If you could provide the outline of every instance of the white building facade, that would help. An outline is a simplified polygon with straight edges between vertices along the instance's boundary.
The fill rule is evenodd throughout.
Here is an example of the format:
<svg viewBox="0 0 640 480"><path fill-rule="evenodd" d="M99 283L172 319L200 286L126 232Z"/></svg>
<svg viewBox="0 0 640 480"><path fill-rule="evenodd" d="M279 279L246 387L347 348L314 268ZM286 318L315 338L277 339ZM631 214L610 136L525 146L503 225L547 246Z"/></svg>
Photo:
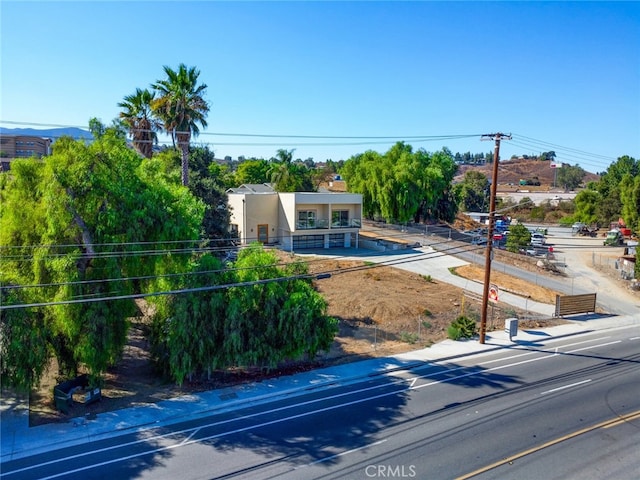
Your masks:
<svg viewBox="0 0 640 480"><path fill-rule="evenodd" d="M227 191L229 205L231 209L230 227L243 245L257 241L264 244L277 245L284 250L291 251L301 249L342 247L340 248L358 247L359 234L362 216L362 194L327 192L298 192L288 193L276 192L267 184L247 184Z"/></svg>

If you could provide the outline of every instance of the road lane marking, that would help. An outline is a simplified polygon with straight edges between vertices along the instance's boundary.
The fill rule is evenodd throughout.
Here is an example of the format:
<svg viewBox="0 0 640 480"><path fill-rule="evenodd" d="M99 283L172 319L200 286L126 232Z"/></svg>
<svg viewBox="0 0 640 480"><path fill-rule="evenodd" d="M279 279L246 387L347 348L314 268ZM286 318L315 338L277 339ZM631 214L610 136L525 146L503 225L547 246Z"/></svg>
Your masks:
<svg viewBox="0 0 640 480"><path fill-rule="evenodd" d="M181 442L181 444L185 444L187 442L195 435L200 431L200 428L196 428L192 433Z"/></svg>
<svg viewBox="0 0 640 480"><path fill-rule="evenodd" d="M533 355L540 352L539 350L535 350L533 351L529 351L529 352L516 355L514 355L507 357L499 358L479 363L478 365L485 365L493 363L502 362L500 361L511 360L517 358L523 357L524 356Z"/></svg>
<svg viewBox="0 0 640 480"><path fill-rule="evenodd" d="M420 379L467 369L474 367L463 366L430 373L426 375L415 377L411 385L406 388L344 403L284 418L277 420L280 422L333 409L360 403L374 399L398 394L408 390L416 390L435 385L499 370L537 361L556 357L557 352L552 354L486 369L482 369L416 386L415 382ZM399 380L385 384L375 385L355 390L285 406L202 425L196 428L200 429L214 427L243 420L326 401L362 393L390 386L399 385L406 382L406 380ZM102 448L49 461L15 470L2 475L2 477L73 459L139 444L192 432L194 428L190 428L161 435L153 435L147 438ZM205 439L195 440L184 439L175 445L154 450L149 450L140 454L115 459L106 463L112 463L163 450L206 440L244 431L250 428L258 428L278 422L274 421L235 430L224 432ZM618 343L622 341L614 341L609 343L594 345L564 353L571 353L597 347ZM569 344L574 345L588 343L610 337L601 337L597 339ZM547 350L535 350L540 353L553 353ZM80 471L96 466L88 466L77 470ZM437 366L444 366L441 364L433 364ZM46 478L55 478L55 476ZM193 432L189 437L193 436Z"/></svg>
<svg viewBox="0 0 640 480"><path fill-rule="evenodd" d="M299 468L304 468L327 461L349 454L362 450L385 443L388 439L384 439L374 443L345 451L328 457L323 458L307 464L295 467L294 466L294 470L301 469Z"/></svg>
<svg viewBox="0 0 640 480"><path fill-rule="evenodd" d="M601 347L615 344L623 342L620 340L616 341L605 343L591 346L564 352L566 354L570 354L578 352L585 350Z"/></svg>
<svg viewBox="0 0 640 480"><path fill-rule="evenodd" d="M538 353L552 353L553 351L554 355L558 354L559 348L565 348L580 345L587 343L592 343L598 341L604 340L611 337L609 336L605 336L592 339L575 342L554 347L554 350L539 349L526 353L519 354L508 357L503 357L479 363L478 365L484 365L512 359L517 358L528 355L532 355ZM592 348L596 346L586 347L587 348Z"/></svg>
<svg viewBox="0 0 640 480"><path fill-rule="evenodd" d="M547 442L543 444L523 451L466 474L456 478L456 480L465 480L489 471L503 465L507 464L531 454L573 438L600 428L608 428L639 417L640 411L636 411L628 414L604 421L600 423L577 431Z"/></svg>
<svg viewBox="0 0 640 480"><path fill-rule="evenodd" d="M633 414L629 416L620 418L620 419L610 424L603 427L605 429L617 426L639 418L640 418L640 411Z"/></svg>
<svg viewBox="0 0 640 480"><path fill-rule="evenodd" d="M592 381L591 379L587 379L587 380L582 381L560 387L559 387L539 393L542 395L554 392L559 391L576 386L591 382Z"/></svg>

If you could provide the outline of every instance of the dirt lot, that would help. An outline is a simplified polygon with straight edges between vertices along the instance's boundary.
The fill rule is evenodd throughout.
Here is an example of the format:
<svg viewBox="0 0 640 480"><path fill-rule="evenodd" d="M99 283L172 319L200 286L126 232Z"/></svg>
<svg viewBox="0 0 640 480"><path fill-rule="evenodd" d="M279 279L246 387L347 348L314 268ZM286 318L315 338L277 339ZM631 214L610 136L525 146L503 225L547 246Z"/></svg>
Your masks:
<svg viewBox="0 0 640 480"><path fill-rule="evenodd" d="M461 289L388 266L371 266L359 261L323 260L309 261L311 272L343 271L317 283L317 288L329 302L329 314L339 319L339 333L330 351L315 361L290 365L271 372L269 376L278 376L321 367L424 348L447 337L447 328L454 318L463 313L479 320L480 300L465 296ZM57 421L155 402L187 393L214 389L240 382L256 381L266 376L258 371L237 371L220 373L208 381L197 381L179 386L166 383L156 376L149 358L146 337L146 317L132 317L129 338L122 360L106 374L102 401L86 406L78 402L67 416L56 411L52 401L52 390L56 383L54 364L40 387L30 395L30 422L31 426ZM533 300L549 303L554 301L555 293L544 288L524 283L517 279L505 277L498 272L493 272L491 281L508 286L513 293L527 292ZM503 328L505 318L512 316L516 311L491 308L488 317L489 328ZM482 267L464 266L457 270L458 274L467 278L482 280L484 275ZM560 321L537 320L521 326L525 327L539 327ZM519 256L513 256L512 263L522 262L524 268L536 269L535 265Z"/></svg>

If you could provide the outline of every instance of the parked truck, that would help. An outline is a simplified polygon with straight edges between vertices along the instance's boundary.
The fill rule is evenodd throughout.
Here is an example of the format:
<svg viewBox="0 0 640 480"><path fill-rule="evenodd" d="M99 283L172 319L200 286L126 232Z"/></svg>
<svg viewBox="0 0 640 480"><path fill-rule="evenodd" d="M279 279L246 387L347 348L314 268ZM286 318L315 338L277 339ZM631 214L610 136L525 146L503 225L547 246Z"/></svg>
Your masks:
<svg viewBox="0 0 640 480"><path fill-rule="evenodd" d="M541 185L540 181L537 176L532 178L522 179L519 180L519 185L522 186L539 186Z"/></svg>
<svg viewBox="0 0 640 480"><path fill-rule="evenodd" d="M607 232L607 235L604 241L604 246L620 246L625 244L623 235L620 230L616 229L612 229Z"/></svg>
<svg viewBox="0 0 640 480"><path fill-rule="evenodd" d="M612 222L610 225L610 231L613 230L619 230L622 235L626 237L631 237L632 233L631 229L627 227L623 219L619 218L620 219L616 222Z"/></svg>

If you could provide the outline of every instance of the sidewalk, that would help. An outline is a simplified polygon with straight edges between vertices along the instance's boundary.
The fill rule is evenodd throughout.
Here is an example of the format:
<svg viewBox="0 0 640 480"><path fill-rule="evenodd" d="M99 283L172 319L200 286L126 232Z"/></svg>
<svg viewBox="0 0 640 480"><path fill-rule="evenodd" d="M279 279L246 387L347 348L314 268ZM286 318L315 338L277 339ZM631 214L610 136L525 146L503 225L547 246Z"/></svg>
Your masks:
<svg viewBox="0 0 640 480"><path fill-rule="evenodd" d="M503 348L540 344L542 337L546 340L592 330L634 324L640 325L640 317L627 316L580 320L542 330L520 330L512 342L505 331L488 332L485 344L481 345L477 340L461 341L446 340L428 348L384 358L377 358L278 378L180 397L145 406L98 414L95 418L75 418L66 423L57 423L28 428L28 408L23 399L2 398L0 404L0 461L5 462L33 454L130 433L156 428L183 420L192 419L275 400L280 397L301 395L311 390L325 387L334 383L348 384L362 378L388 374L430 362L445 361L483 354Z"/></svg>

